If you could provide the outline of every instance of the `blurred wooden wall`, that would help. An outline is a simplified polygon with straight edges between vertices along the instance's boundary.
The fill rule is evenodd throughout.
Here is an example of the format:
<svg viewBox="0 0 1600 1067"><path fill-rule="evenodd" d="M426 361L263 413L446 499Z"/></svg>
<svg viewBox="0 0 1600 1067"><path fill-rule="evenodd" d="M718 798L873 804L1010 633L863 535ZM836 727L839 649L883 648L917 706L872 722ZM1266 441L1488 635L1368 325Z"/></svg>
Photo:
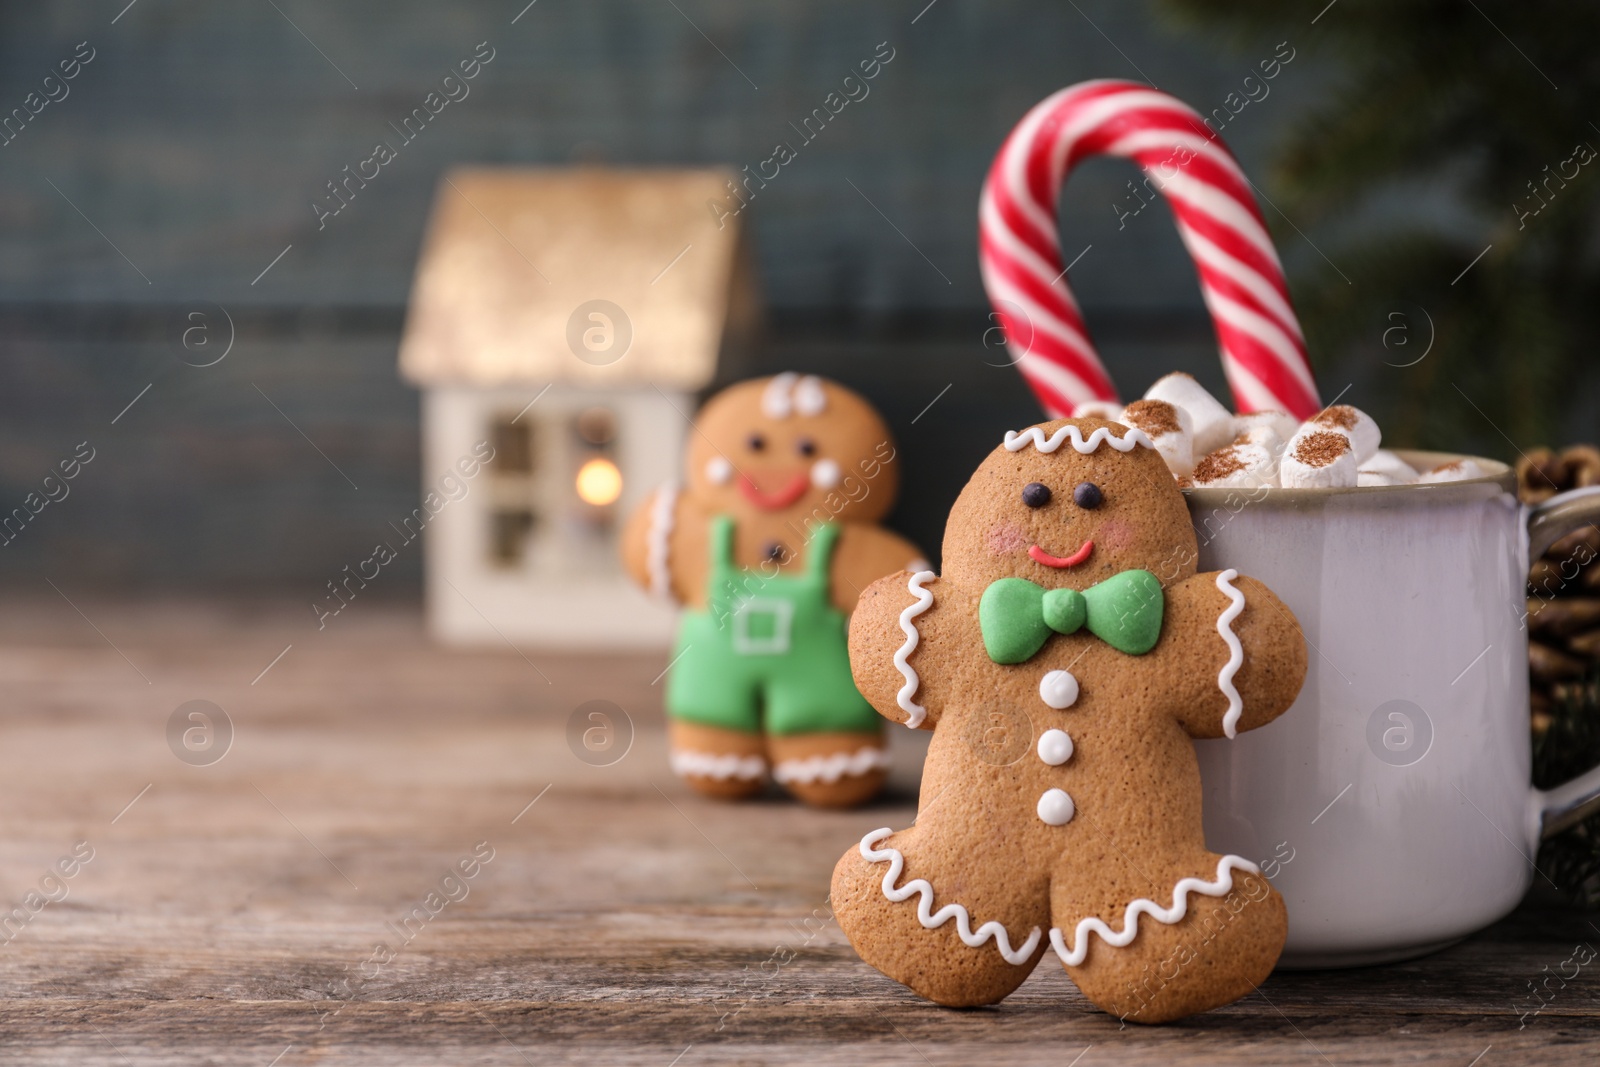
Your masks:
<svg viewBox="0 0 1600 1067"><path fill-rule="evenodd" d="M976 267L976 193L999 141L1031 104L1066 83L1097 76L1149 79L1209 111L1278 41L1241 42L1236 51L1169 25L1149 3L1035 0L785 3L745 0L469 2L263 0L221 4L182 0L98 1L0 7L0 113L62 88L42 81L86 42L94 57L0 151L0 507L7 514L82 440L97 451L64 500L47 505L0 553L0 570L15 590L126 588L312 596L417 498L418 400L396 377L393 357L421 229L440 172L454 163L758 164L784 139L800 151L748 206L771 329L756 370L793 366L833 374L862 388L886 409L904 443L907 495L895 523L934 549L952 496L1002 430L1034 419L1037 409L998 350L983 345L989 323ZM1119 228L1114 207L1134 169L1103 161L1074 177L1063 219L1068 259L1090 246L1071 278L1126 393L1176 365L1218 381L1213 343L1187 259L1163 210L1153 208ZM382 139L484 41L494 58L339 214L319 222L311 205ZM1323 80L1303 53L1224 133L1247 169L1264 181L1267 148ZM888 47L895 57L810 144L792 129L859 65ZM234 319L235 347L215 367L186 366L178 340L197 309L221 339L220 306ZM418 560L388 569L396 594L415 594ZM1296 16L1279 39L1315 32Z"/></svg>

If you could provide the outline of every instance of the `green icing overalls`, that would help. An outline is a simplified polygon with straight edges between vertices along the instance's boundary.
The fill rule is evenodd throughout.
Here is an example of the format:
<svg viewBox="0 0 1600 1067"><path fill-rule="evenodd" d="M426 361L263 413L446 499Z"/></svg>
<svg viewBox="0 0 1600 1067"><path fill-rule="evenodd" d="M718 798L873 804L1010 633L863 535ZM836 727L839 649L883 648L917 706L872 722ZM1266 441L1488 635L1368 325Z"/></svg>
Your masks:
<svg viewBox="0 0 1600 1067"><path fill-rule="evenodd" d="M734 521L724 514L710 520L710 569L706 609L683 613L666 693L667 712L681 720L750 733L794 734L826 731L869 732L880 729L880 717L855 688L849 666L846 616L834 607L829 596L829 565L841 529L831 522L818 527L809 545L803 574L768 576L739 567L733 560Z"/></svg>

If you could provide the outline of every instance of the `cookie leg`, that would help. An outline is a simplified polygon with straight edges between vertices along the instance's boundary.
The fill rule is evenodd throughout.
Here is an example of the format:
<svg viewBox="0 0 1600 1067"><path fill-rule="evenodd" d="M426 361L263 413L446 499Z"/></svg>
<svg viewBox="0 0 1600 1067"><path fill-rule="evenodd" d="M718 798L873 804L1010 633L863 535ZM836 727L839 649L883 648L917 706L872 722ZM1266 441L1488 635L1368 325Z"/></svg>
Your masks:
<svg viewBox="0 0 1600 1067"><path fill-rule="evenodd" d="M723 728L669 718L668 727L671 767L695 791L716 799L739 800L756 795L762 790L767 768L764 741L760 734Z"/></svg>
<svg viewBox="0 0 1600 1067"><path fill-rule="evenodd" d="M844 808L861 804L878 793L887 778L889 758L882 729L868 731L823 732L768 736L767 748L773 767L773 777L797 799L817 807Z"/></svg>
<svg viewBox="0 0 1600 1067"><path fill-rule="evenodd" d="M1227 1004L1252 992L1272 971L1284 943L1287 928L1284 901L1265 879L1237 857L1201 853L1171 878L1131 903L1108 909L1089 899L1083 882L1076 891L1070 888L1075 879L1058 880L1052 899L1054 924L1050 940L1070 976L1087 998L1106 1012L1130 1021L1156 1024ZM1128 940L1130 925L1137 932Z"/></svg>
<svg viewBox="0 0 1600 1067"><path fill-rule="evenodd" d="M1030 879L1002 864L973 863L974 855L950 835L926 834L921 826L895 834L876 830L840 858L833 875L831 901L835 919L863 960L925 998L946 1006L976 1006L999 1002L1025 980L1046 951L1047 896L1042 878ZM976 879L978 871L988 874L980 884Z"/></svg>

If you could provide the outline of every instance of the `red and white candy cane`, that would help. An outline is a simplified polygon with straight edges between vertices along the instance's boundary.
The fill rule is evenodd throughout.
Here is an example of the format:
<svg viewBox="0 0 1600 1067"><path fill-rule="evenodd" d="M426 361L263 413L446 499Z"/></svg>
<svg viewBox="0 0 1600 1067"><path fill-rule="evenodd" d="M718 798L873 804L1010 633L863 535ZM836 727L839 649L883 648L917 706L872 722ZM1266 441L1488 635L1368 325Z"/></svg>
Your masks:
<svg viewBox="0 0 1600 1067"><path fill-rule="evenodd" d="M1241 168L1227 148L1193 109L1171 96L1139 83L1098 79L1061 90L1034 107L1008 136L989 172L980 200L980 263L986 289L1001 322L1018 367L1051 417L1067 416L1076 405L1091 400L1116 401L1116 390L1091 342L1079 308L1066 283L1057 228L1057 197L1073 165L1095 154L1134 159L1170 202L1182 239L1198 268L1203 294L1218 336L1223 367L1239 411L1280 410L1302 420L1315 414L1321 406L1279 260Z"/></svg>

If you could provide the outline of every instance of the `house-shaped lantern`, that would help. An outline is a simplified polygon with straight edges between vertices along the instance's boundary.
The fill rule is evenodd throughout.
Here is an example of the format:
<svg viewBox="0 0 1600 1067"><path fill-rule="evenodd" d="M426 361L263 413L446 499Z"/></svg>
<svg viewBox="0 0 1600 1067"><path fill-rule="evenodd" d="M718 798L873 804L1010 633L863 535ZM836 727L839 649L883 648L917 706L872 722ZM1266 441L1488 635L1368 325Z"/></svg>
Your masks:
<svg viewBox="0 0 1600 1067"><path fill-rule="evenodd" d="M637 590L622 573L616 544L622 520L657 485L677 477L696 397L724 360L749 342L759 316L753 280L735 219L706 205L724 202L732 173L719 170L619 170L587 168L461 168L446 174L438 189L417 270L399 357L402 376L422 389L423 494L435 493L424 553L427 614L433 635L455 645L518 642L573 648L661 647L670 641L675 613Z"/></svg>

